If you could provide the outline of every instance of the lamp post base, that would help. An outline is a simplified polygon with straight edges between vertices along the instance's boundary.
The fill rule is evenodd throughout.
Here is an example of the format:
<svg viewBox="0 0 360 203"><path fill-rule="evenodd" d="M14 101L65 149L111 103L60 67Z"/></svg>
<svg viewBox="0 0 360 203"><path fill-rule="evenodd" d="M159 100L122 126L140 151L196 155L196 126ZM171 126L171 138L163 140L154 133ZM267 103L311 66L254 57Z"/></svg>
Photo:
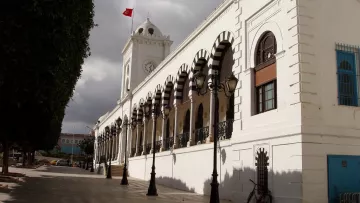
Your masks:
<svg viewBox="0 0 360 203"><path fill-rule="evenodd" d="M158 196L157 191L155 180L155 175L156 175L155 171L155 167L153 165L151 175L150 185L149 183L148 193L145 195L150 196Z"/></svg>
<svg viewBox="0 0 360 203"><path fill-rule="evenodd" d="M121 182L121 185L128 185L128 181L127 176L128 176L126 166L124 166L123 174Z"/></svg>
<svg viewBox="0 0 360 203"><path fill-rule="evenodd" d="M108 179L112 179L111 168L111 163L108 168L107 174L106 178Z"/></svg>
<svg viewBox="0 0 360 203"><path fill-rule="evenodd" d="M215 173L213 173L213 179L211 184L211 188L210 203L218 203L220 202L219 197L219 189L218 191L219 183L217 181L217 176L219 176Z"/></svg>

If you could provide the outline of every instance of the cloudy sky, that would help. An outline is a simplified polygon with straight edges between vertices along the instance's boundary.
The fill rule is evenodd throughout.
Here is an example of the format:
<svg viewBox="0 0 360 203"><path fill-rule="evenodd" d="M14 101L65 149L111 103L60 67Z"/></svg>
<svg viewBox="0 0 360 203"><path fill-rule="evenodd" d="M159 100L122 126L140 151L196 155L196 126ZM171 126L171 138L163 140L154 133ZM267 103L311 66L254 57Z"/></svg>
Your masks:
<svg viewBox="0 0 360 203"><path fill-rule="evenodd" d="M99 117L114 108L121 91L121 75L122 59L121 52L129 36L131 28L131 18L121 15L126 8L135 8L134 12L134 29L140 24L145 21L149 13L150 20L161 30L163 34L169 35L174 42L171 49L174 50L214 9L224 0L95 0L95 23L99 25L91 31L90 44L92 55L84 61L82 77L77 84L74 96L68 106L63 124L63 132L68 133L89 133L88 127L92 127Z"/></svg>

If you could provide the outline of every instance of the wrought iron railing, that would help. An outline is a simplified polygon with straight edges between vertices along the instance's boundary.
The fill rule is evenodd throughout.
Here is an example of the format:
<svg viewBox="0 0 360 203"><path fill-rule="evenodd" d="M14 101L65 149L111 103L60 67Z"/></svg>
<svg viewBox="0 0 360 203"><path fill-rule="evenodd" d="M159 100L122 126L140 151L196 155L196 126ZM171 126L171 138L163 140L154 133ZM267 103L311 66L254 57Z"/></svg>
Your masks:
<svg viewBox="0 0 360 203"><path fill-rule="evenodd" d="M143 145L140 145L138 150L138 154L141 155L143 151Z"/></svg>
<svg viewBox="0 0 360 203"><path fill-rule="evenodd" d="M155 144L155 151L156 153L160 152L160 149L162 145L162 141L160 140L161 141L156 141Z"/></svg>
<svg viewBox="0 0 360 203"><path fill-rule="evenodd" d="M131 148L131 152L130 157L134 157L136 150L136 148Z"/></svg>
<svg viewBox="0 0 360 203"><path fill-rule="evenodd" d="M182 148L187 147L187 143L189 140L189 132L185 132L187 133L179 134L178 136L179 144L179 148Z"/></svg>
<svg viewBox="0 0 360 203"><path fill-rule="evenodd" d="M230 119L232 120L227 120L219 123L218 126L218 132L219 140L230 139L232 135L233 129L233 124L234 120Z"/></svg>
<svg viewBox="0 0 360 203"><path fill-rule="evenodd" d="M360 203L360 193L343 193L341 194L340 195L340 201L338 202L343 203Z"/></svg>
<svg viewBox="0 0 360 203"><path fill-rule="evenodd" d="M209 135L209 127L207 126L208 127L199 128L195 130L195 135L196 141L195 139L195 144L201 144L206 143L206 139Z"/></svg>
<svg viewBox="0 0 360 203"><path fill-rule="evenodd" d="M150 154L151 149L152 147L152 143L148 143L150 144L146 144L146 154Z"/></svg>
<svg viewBox="0 0 360 203"><path fill-rule="evenodd" d="M167 137L169 138L165 138L164 141L165 145L164 148L165 150L169 150L173 147L174 143L174 137Z"/></svg>

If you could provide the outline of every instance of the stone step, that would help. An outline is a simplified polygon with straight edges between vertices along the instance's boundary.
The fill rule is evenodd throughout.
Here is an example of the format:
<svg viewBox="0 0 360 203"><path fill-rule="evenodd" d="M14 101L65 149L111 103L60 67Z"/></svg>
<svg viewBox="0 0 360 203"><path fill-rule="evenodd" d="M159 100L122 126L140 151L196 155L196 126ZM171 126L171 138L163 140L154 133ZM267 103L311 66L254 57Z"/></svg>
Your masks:
<svg viewBox="0 0 360 203"><path fill-rule="evenodd" d="M111 168L111 175L114 176L122 176L123 174L123 170L124 166L122 165L112 165Z"/></svg>

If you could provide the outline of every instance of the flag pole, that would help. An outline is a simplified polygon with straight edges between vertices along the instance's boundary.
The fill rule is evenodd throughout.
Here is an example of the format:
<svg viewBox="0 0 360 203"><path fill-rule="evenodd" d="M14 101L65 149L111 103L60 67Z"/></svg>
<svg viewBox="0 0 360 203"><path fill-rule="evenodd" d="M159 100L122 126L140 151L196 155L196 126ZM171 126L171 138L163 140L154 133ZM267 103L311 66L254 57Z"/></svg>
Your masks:
<svg viewBox="0 0 360 203"><path fill-rule="evenodd" d="M133 13L132 17L131 28L131 34L130 32L131 36L133 32L133 21L135 13L135 7L134 5L133 11L132 15Z"/></svg>

